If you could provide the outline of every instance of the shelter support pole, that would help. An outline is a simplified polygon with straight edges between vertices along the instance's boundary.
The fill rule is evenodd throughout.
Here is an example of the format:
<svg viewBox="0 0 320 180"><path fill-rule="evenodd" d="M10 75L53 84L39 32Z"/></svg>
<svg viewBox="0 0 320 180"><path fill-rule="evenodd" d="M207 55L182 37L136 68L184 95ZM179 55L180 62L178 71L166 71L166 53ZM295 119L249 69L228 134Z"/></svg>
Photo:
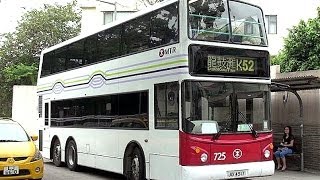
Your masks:
<svg viewBox="0 0 320 180"><path fill-rule="evenodd" d="M300 129L301 145L301 163L300 168L301 166L301 171L304 171L304 143L303 137L304 135L304 128L303 111L303 105L302 100L300 96L297 92L296 90L288 90L291 92L296 95L297 98L299 102L300 113L299 118L300 116Z"/></svg>

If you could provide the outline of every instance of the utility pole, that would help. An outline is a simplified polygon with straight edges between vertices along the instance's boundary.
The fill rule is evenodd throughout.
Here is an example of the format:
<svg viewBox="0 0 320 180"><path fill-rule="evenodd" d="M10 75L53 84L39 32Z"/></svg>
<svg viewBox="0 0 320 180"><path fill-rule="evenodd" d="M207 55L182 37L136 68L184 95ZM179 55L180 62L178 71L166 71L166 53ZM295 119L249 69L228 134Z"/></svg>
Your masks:
<svg viewBox="0 0 320 180"><path fill-rule="evenodd" d="M113 17L114 21L113 19L114 22L117 18L117 2L116 1L113 3L105 1L100 0L96 0L96 1L104 3L111 5L115 6L114 7L114 17L113 15L114 19Z"/></svg>

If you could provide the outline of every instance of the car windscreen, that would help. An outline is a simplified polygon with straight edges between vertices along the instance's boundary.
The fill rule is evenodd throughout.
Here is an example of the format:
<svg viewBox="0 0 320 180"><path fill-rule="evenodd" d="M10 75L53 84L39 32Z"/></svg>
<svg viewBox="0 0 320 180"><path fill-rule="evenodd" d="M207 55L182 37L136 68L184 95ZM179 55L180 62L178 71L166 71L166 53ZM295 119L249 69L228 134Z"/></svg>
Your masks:
<svg viewBox="0 0 320 180"><path fill-rule="evenodd" d="M28 136L24 130L19 124L1 123L0 126L0 142L22 142L29 141L29 137Z"/></svg>

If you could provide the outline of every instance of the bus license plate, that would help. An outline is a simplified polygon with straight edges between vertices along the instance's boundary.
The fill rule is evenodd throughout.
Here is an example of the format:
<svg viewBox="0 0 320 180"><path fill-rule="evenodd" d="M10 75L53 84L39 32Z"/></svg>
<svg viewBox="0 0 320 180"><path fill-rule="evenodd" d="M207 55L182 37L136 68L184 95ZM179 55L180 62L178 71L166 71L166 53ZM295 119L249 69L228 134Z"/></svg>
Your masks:
<svg viewBox="0 0 320 180"><path fill-rule="evenodd" d="M227 177L230 178L239 178L246 177L247 175L248 170L236 170L232 171L227 171Z"/></svg>
<svg viewBox="0 0 320 180"><path fill-rule="evenodd" d="M15 175L19 174L19 167L17 166L6 166L5 168L4 166L3 175Z"/></svg>

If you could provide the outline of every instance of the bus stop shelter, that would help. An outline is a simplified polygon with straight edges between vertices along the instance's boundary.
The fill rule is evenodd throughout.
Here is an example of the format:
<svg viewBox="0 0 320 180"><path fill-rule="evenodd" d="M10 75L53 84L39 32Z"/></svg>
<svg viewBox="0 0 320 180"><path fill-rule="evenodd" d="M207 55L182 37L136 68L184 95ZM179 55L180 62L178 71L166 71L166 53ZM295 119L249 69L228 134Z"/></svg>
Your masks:
<svg viewBox="0 0 320 180"><path fill-rule="evenodd" d="M299 103L299 111L300 132L301 144L301 163L300 167L303 172L304 169L304 149L303 151L304 146L304 142L303 138L304 134L304 115L303 113L304 109L304 105L302 101L302 99L297 91L308 90L320 89L320 78L316 76L310 75L309 76L305 76L291 77L286 78L272 79L271 92L279 92L284 91L293 93L296 97Z"/></svg>

